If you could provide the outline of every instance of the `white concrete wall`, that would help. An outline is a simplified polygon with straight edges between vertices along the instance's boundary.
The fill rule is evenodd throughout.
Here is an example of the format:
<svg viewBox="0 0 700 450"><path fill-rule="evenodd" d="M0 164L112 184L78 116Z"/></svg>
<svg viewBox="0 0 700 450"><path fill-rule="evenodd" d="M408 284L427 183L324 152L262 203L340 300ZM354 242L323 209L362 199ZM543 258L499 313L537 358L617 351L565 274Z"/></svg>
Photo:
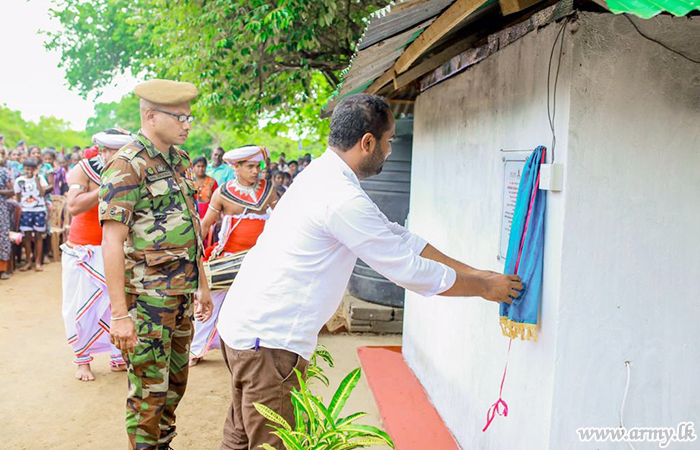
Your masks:
<svg viewBox="0 0 700 450"><path fill-rule="evenodd" d="M631 361L631 382L625 410L625 426L672 427L683 421L695 421L696 431L700 430L700 322L700 116L700 67L640 37L624 17L584 15L581 30L575 37L573 63L576 70L572 82L565 221L562 254L561 299L556 327L557 345L550 448L590 448L591 444L579 444L574 430L580 426L616 426L626 380L625 360ZM700 20L662 18L639 22L642 30L669 45L700 58ZM700 448L700 441L670 448ZM654 448L653 444L639 443L637 449ZM599 448L622 448L608 443Z"/></svg>
<svg viewBox="0 0 700 450"><path fill-rule="evenodd" d="M517 449L622 448L619 443L580 444L574 430L582 426L616 426L626 375L623 360L632 360L632 379L625 417L627 426L673 426L682 421L694 421L700 429L698 380L700 376L698 326L700 291L694 284L700 273L700 131L700 78L698 66L674 56L637 35L624 17L583 13L577 33L567 33L557 105L557 161L565 165L565 191L548 195L544 286L539 343L514 341L504 395L511 409L509 418L498 417L487 433L481 433L488 407L497 399L508 342L500 333L497 306L478 299L423 298L408 292L405 312L404 355L463 449ZM503 269L497 258L502 170L499 149L522 149L551 144L546 111L546 75L549 53L558 24L530 34L480 64L422 94L416 104L410 228L452 256L481 268ZM698 20L664 18L639 25L680 50L695 51L687 39L699 40ZM656 447L638 443L637 449Z"/></svg>
<svg viewBox="0 0 700 450"><path fill-rule="evenodd" d="M550 146L551 138L547 116L545 81L550 50L558 28L548 27L532 33L479 64L423 93L416 103L412 172L410 228L450 255L477 267L501 271L504 264L498 260L503 169L500 149L533 149L539 145ZM511 408L509 419L497 418L486 434L482 432L487 410L498 397L498 390L505 363L508 340L501 335L498 317L498 305L475 298L424 298L412 293L407 294L404 321L404 354L410 366L417 374L443 418L464 449L502 449L516 441L520 450L542 450L548 446L553 384L563 215L566 192L548 197L544 292L546 300L541 313L543 326L537 343L514 341L504 396ZM558 138L557 161L566 163L570 82L570 40L566 41L560 76L556 126Z"/></svg>

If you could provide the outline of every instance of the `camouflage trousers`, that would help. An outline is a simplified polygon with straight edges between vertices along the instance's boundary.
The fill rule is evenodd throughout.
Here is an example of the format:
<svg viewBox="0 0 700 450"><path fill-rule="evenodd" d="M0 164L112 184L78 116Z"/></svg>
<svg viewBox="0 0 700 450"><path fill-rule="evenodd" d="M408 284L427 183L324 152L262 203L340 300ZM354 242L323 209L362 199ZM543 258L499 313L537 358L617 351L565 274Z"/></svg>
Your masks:
<svg viewBox="0 0 700 450"><path fill-rule="evenodd" d="M126 404L126 427L131 449L139 450L168 448L168 443L175 437L175 411L185 392L188 376L189 347L193 336L193 306L192 295L161 297L127 294L127 299L132 317L135 323L139 342L133 352L123 352L124 359L127 363L129 392Z"/></svg>

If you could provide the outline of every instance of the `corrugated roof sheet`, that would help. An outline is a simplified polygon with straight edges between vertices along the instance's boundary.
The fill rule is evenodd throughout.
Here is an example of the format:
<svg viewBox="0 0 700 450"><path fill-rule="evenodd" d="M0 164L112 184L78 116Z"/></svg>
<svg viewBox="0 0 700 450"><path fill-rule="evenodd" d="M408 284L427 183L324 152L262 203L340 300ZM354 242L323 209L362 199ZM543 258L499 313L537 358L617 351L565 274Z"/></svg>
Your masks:
<svg viewBox="0 0 700 450"><path fill-rule="evenodd" d="M362 50L383 40L394 36L399 33L439 14L456 0L411 0L402 2L395 3L379 11L373 15L366 30L358 46L358 50Z"/></svg>
<svg viewBox="0 0 700 450"><path fill-rule="evenodd" d="M456 0L404 0L392 4L372 15L360 45L348 68L341 73L342 81L337 93L324 109L330 112L343 97L365 91L379 77L392 67L405 48L413 42L422 32L426 28L432 24L437 16Z"/></svg>
<svg viewBox="0 0 700 450"><path fill-rule="evenodd" d="M435 20L431 19L402 32L402 33L382 41L359 52L355 56L351 64L351 70L346 71L343 75L343 83L339 91L339 95L348 95L347 92L354 90L360 85L367 84L368 87L374 80L380 76L387 70L392 67L396 60L402 53L406 46L415 40L425 28Z"/></svg>
<svg viewBox="0 0 700 450"><path fill-rule="evenodd" d="M607 0L607 6L610 11L614 13L630 13L642 18L648 19L662 12L668 12L676 16L684 16L693 11L700 10L700 0Z"/></svg>

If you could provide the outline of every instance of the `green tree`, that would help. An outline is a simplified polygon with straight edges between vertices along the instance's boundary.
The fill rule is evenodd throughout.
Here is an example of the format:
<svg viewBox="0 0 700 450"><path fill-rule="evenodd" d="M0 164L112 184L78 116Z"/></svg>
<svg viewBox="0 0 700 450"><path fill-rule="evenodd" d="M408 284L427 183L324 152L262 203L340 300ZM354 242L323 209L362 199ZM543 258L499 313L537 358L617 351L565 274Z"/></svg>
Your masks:
<svg viewBox="0 0 700 450"><path fill-rule="evenodd" d="M119 102L99 103L95 105L93 116L89 118L86 127L86 131L91 135L109 128L118 127L134 132L138 131L140 127L139 100L135 95L131 94L122 98Z"/></svg>
<svg viewBox="0 0 700 450"><path fill-rule="evenodd" d="M74 0L52 0L54 8L49 13L65 27L63 31L55 33L46 33L49 39L46 44L46 48L60 50L62 56L60 65L66 70L66 81L86 98L91 91L97 91L109 85L116 75L127 72L137 74L145 70L146 59L157 54L156 50L151 44L151 40L154 23L135 19L140 14L149 12L151 2L142 0L98 0L94 1Z"/></svg>
<svg viewBox="0 0 700 450"><path fill-rule="evenodd" d="M4 134L7 148L13 148L20 140L24 140L30 145L37 145L41 147L52 146L58 148L68 148L75 145L86 146L90 144L90 137L85 133L72 130L68 122L54 117L41 117L37 123L23 119L19 111L12 110L4 106L0 106L0 134Z"/></svg>
<svg viewBox="0 0 700 450"><path fill-rule="evenodd" d="M373 11L388 4L390 0L179 0L54 0L53 16L64 26L62 30L48 35L47 48L60 51L69 84L85 96L108 85L117 74L127 72L137 76L158 76L195 82L201 93L198 103L205 114L224 119L236 124L257 124L259 117L270 114L279 122L294 117L302 117L295 125L308 131L326 126L319 116L320 108L338 84L339 72L348 65L364 27L364 20Z"/></svg>

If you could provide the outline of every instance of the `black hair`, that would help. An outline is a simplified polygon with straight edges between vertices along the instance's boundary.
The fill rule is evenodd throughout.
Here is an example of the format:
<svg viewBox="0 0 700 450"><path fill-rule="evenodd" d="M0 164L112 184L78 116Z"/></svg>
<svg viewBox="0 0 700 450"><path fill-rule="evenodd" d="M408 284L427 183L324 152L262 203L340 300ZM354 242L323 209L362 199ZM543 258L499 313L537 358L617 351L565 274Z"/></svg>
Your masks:
<svg viewBox="0 0 700 450"><path fill-rule="evenodd" d="M192 161L192 167L193 167L198 164L203 162L206 167L207 163L207 159L203 156L202 155L195 157Z"/></svg>
<svg viewBox="0 0 700 450"><path fill-rule="evenodd" d="M286 179L289 178L287 179L292 179L291 173L290 175L288 172L282 172L284 178Z"/></svg>
<svg viewBox="0 0 700 450"><path fill-rule="evenodd" d="M376 95L363 93L346 97L336 106L331 117L329 141L329 145L343 151L347 150L355 145L366 133L371 133L378 141L389 128L391 112L389 105L385 99Z"/></svg>
<svg viewBox="0 0 700 450"><path fill-rule="evenodd" d="M34 158L27 158L24 162L24 166L26 167L30 167L37 168L38 166L38 161Z"/></svg>
<svg viewBox="0 0 700 450"><path fill-rule="evenodd" d="M287 161L287 165L289 165L294 164L299 165L297 161L296 160L292 160L288 162Z"/></svg>

